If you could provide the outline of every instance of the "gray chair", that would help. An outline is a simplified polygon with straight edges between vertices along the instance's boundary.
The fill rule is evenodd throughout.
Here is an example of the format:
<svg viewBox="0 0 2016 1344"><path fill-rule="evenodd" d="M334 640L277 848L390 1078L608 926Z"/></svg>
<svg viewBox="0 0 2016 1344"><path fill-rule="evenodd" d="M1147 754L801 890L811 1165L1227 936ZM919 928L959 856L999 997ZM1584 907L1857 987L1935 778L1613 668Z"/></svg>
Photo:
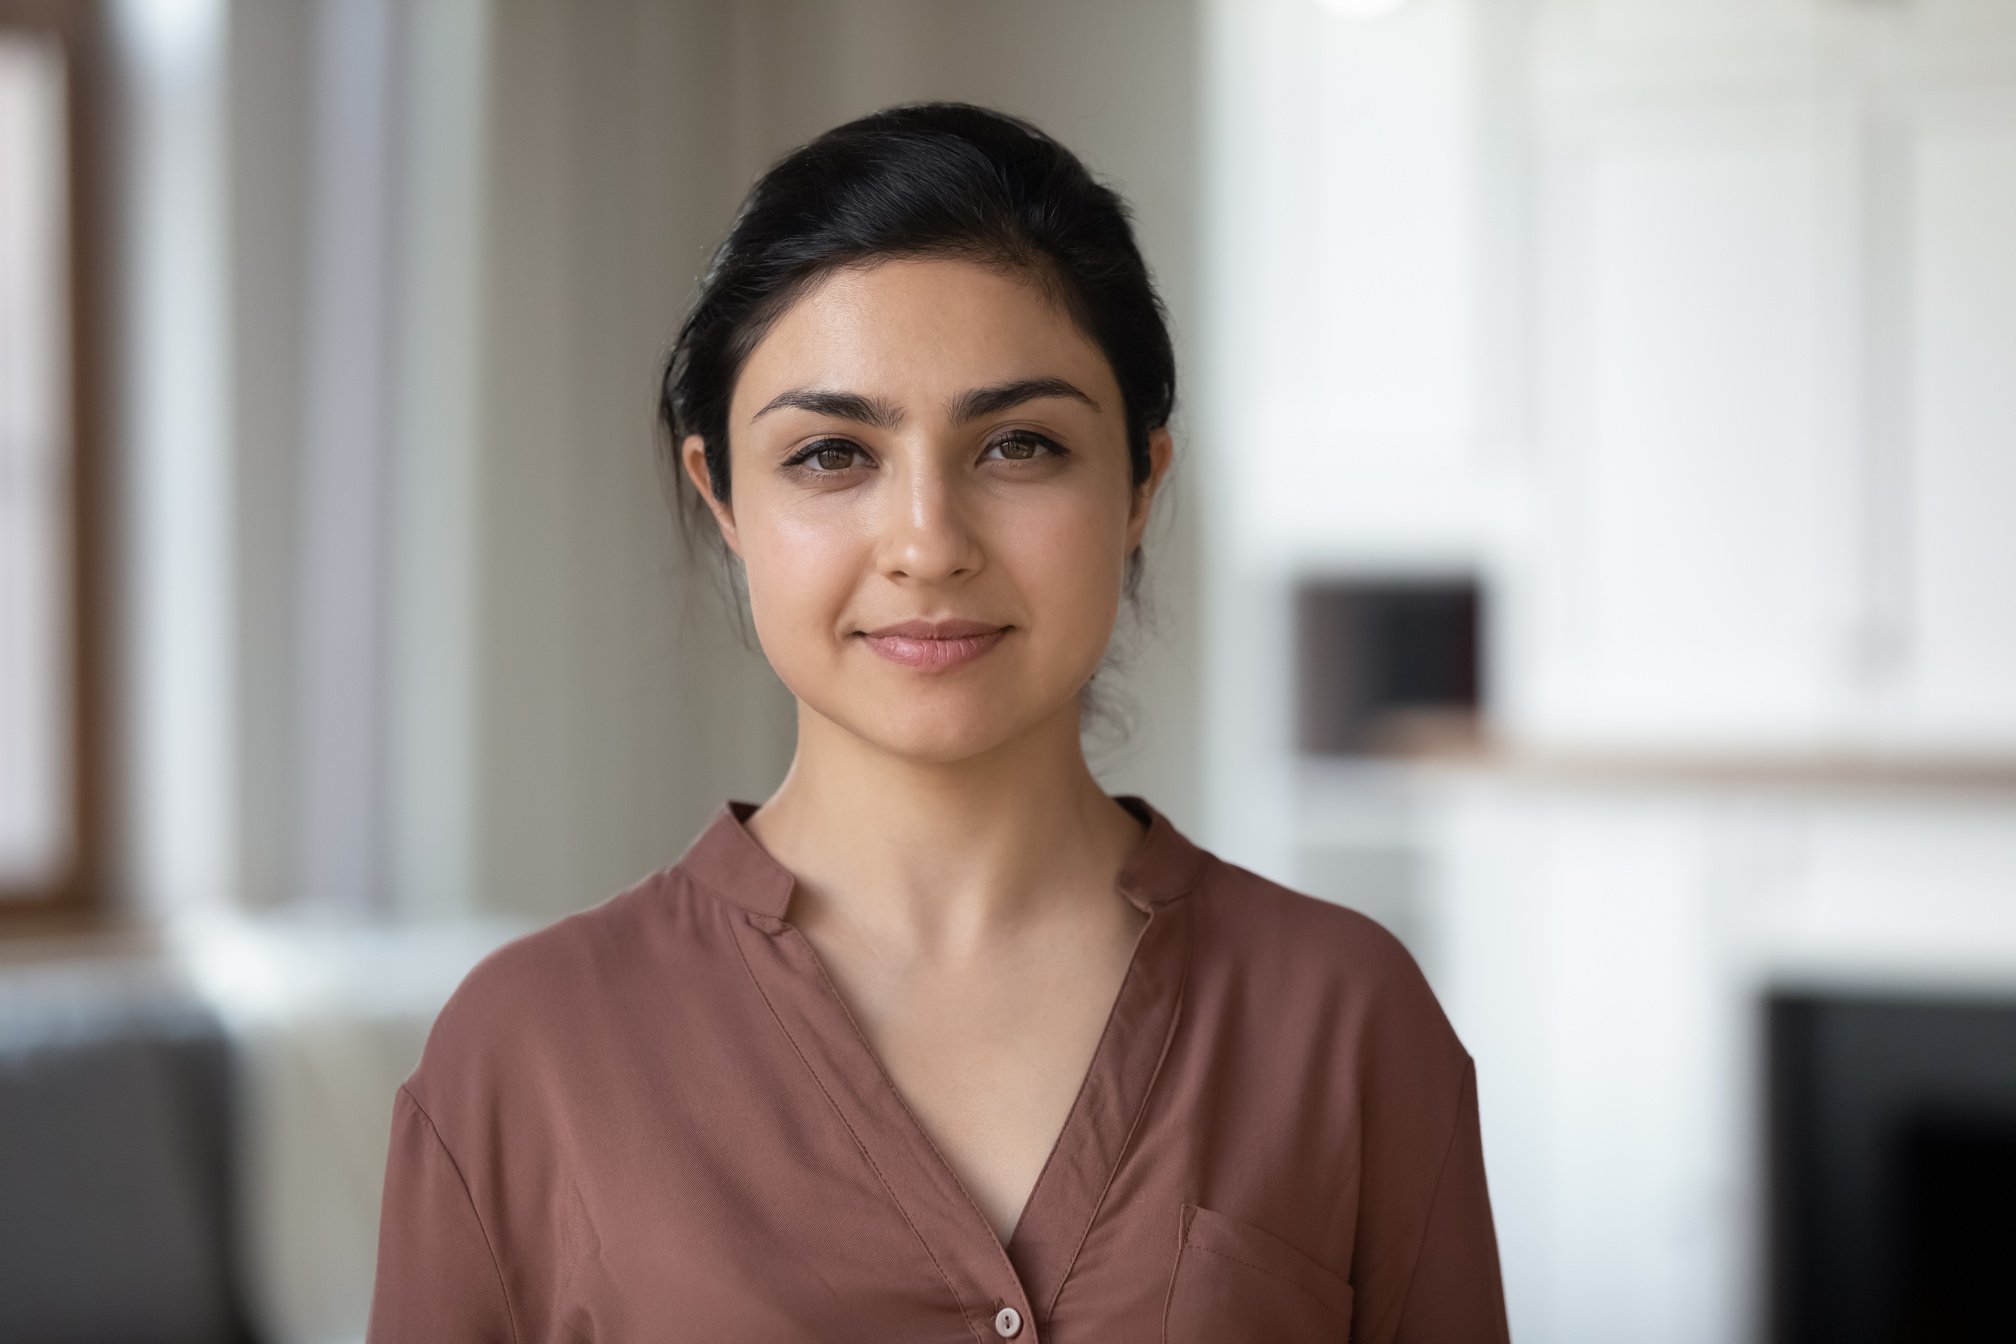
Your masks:
<svg viewBox="0 0 2016 1344"><path fill-rule="evenodd" d="M231 1165L233 1094L230 1045L219 1021L191 992L131 966L79 964L0 968L0 1338L16 1344L258 1344L249 1328L234 1267Z"/></svg>

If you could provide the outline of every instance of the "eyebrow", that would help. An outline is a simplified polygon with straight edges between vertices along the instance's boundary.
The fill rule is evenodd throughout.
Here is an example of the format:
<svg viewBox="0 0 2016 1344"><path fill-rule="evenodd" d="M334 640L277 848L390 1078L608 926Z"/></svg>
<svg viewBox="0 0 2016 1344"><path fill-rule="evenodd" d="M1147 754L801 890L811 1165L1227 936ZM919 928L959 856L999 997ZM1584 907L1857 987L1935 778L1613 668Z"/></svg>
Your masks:
<svg viewBox="0 0 2016 1344"><path fill-rule="evenodd" d="M970 389L955 397L947 407L951 419L956 425L1003 411L1031 400L1053 397L1071 398L1099 411L1098 403L1081 389L1061 378L1048 376L1016 380ZM901 410L886 400L854 392L811 388L792 388L776 395L751 417L752 421L775 409L790 407L856 421L886 430L898 429L905 417Z"/></svg>

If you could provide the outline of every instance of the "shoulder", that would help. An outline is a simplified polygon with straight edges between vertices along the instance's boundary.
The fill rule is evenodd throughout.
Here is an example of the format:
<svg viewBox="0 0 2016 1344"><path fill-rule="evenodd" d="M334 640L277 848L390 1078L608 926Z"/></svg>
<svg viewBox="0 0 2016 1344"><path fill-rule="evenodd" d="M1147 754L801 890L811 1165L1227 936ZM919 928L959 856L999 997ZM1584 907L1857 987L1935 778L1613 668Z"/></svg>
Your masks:
<svg viewBox="0 0 2016 1344"><path fill-rule="evenodd" d="M1276 999L1278 1011L1291 1016L1311 1014L1338 1025L1361 1046L1376 1045L1402 1053L1426 1051L1467 1062L1468 1057L1415 953L1390 928L1358 909L1307 893L1215 856L1194 895L1200 904L1200 956L1252 981L1256 991Z"/></svg>
<svg viewBox="0 0 2016 1344"><path fill-rule="evenodd" d="M1418 962L1402 940L1383 924L1358 909L1297 890L1240 865L1213 857L1196 892L1213 935L1271 960L1314 964L1358 978L1394 983L1395 987L1420 988L1427 984Z"/></svg>
<svg viewBox="0 0 2016 1344"><path fill-rule="evenodd" d="M565 1004L611 955L626 945L625 930L636 923L640 898L654 879L646 879L594 906L567 914L540 928L507 941L480 959L463 977L438 1017L434 1034L447 1038L481 1023L544 1016L548 1010Z"/></svg>
<svg viewBox="0 0 2016 1344"><path fill-rule="evenodd" d="M624 987L641 981L656 963L662 979L668 952L684 945L677 928L686 890L671 867L653 872L598 903L504 942L477 961L447 998L428 1032L419 1062L405 1086L432 1112L445 1098L493 1096L503 1088L537 1073L543 1062L578 1049L582 1042L611 1028L605 1017L625 1014Z"/></svg>

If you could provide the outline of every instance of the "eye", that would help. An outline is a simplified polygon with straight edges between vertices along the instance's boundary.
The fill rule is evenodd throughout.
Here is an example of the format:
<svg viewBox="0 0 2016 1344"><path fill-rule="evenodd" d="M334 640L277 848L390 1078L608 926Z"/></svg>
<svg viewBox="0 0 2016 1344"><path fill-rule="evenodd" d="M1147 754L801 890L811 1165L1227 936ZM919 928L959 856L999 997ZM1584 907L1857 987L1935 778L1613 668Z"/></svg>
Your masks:
<svg viewBox="0 0 2016 1344"><path fill-rule="evenodd" d="M811 474L838 474L853 464L831 465L828 455L856 455L861 449L847 440L835 438L823 438L810 443L785 460L783 465L788 468L800 467L811 459L827 459L829 464L810 469Z"/></svg>
<svg viewBox="0 0 2016 1344"><path fill-rule="evenodd" d="M1054 457L1068 456L1068 450L1046 437L1029 430L1013 430L1002 435L989 445L990 450L1003 447L1014 449L1003 460L1023 462L1036 460L1045 452Z"/></svg>

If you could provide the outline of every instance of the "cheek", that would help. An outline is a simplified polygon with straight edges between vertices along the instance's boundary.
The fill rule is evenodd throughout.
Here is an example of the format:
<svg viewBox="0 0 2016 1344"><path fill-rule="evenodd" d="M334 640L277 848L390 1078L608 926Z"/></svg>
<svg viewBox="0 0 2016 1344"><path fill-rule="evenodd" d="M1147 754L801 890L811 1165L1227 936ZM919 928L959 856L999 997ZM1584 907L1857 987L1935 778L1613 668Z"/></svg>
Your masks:
<svg viewBox="0 0 2016 1344"><path fill-rule="evenodd" d="M760 639L773 657L811 639L826 643L851 594L859 544L857 532L832 521L779 516L758 531L743 533L743 556L752 613Z"/></svg>
<svg viewBox="0 0 2016 1344"><path fill-rule="evenodd" d="M1005 530L997 549L1018 574L1020 584L1030 591L1039 620L1044 613L1080 613L1096 624L1117 608L1124 566L1125 521L1101 500L1072 498L1054 507L1029 510ZM1104 630L1091 632L1103 638Z"/></svg>
<svg viewBox="0 0 2016 1344"><path fill-rule="evenodd" d="M1086 491L1063 494L1042 508L1028 510L1017 520L1016 537L1029 550L1041 550L1077 565L1094 564L1117 571L1125 529L1125 517L1105 498Z"/></svg>

